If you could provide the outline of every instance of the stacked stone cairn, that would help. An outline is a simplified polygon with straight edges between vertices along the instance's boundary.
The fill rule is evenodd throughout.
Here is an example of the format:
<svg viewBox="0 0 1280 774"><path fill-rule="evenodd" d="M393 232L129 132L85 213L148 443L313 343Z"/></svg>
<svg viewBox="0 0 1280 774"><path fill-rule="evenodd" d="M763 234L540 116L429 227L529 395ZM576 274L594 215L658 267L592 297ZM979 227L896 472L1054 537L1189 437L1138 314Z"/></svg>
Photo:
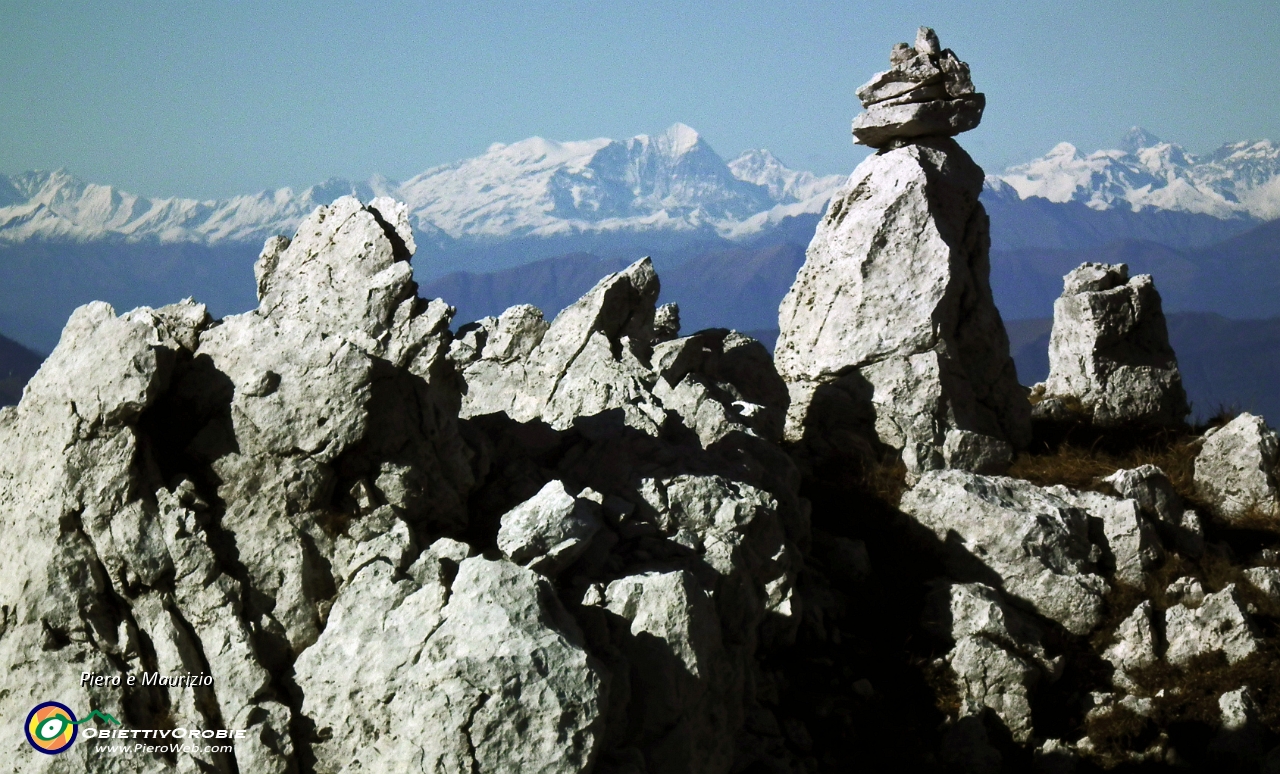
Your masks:
<svg viewBox="0 0 1280 774"><path fill-rule="evenodd" d="M856 141L882 149L857 166L845 188L836 193L808 249L806 261L780 308L776 364L792 396L786 432L800 459L815 467L849 456L877 459L887 451L900 455L912 479L925 471L949 467L988 472L1001 471L1030 437L1030 411L1009 353L1007 336L989 286L989 222L979 200L984 172L950 136L977 126L985 100L974 92L967 65L942 48L932 30L921 28L914 49L900 43L891 54L892 69L878 74L857 92L868 110L852 126Z"/></svg>

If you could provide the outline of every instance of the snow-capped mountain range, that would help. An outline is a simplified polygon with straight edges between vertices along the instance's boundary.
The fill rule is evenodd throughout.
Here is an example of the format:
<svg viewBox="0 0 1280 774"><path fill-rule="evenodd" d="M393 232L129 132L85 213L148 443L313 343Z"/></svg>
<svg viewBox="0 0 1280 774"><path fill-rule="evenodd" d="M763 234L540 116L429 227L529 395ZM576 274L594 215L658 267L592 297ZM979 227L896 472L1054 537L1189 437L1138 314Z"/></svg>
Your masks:
<svg viewBox="0 0 1280 774"><path fill-rule="evenodd" d="M766 150L750 150L726 163L694 129L678 123L659 135L563 142L532 138L507 145L495 144L480 156L433 168L401 183L378 175L362 183L333 179L299 192L284 188L220 200L139 197L107 185L85 183L63 170L0 176L0 244L34 240L79 242L256 243L273 234L291 232L306 213L349 192L366 199L385 194L409 203L417 230L437 241L491 242L525 238L656 233L699 234L733 240L751 238L794 216L817 216L846 178L838 175L820 177L788 168ZM1059 144L1043 157L987 177L987 197L1026 200L1036 196L1054 203L1079 202L1095 210L1164 211L1207 215L1220 219L1270 220L1280 217L1280 148L1268 140L1232 143L1201 157L1135 127L1116 149L1084 154L1068 143Z"/></svg>
<svg viewBox="0 0 1280 774"><path fill-rule="evenodd" d="M1040 197L1056 203L1080 202L1095 210L1126 209L1134 211L1149 209L1209 215L1221 219L1248 217L1260 220L1280 219L1280 147L1268 140L1229 143L1204 156L1192 155L1176 144L1165 142L1137 126L1126 134L1118 149L1097 151L1084 156L1070 143L1060 143L1042 158L1007 169L1002 175L988 177L988 187L997 193L1013 190L1020 199Z"/></svg>
<svg viewBox="0 0 1280 774"><path fill-rule="evenodd" d="M290 233L299 220L316 207L351 192L365 199L388 194L409 204L415 225L423 234L479 240L561 236L587 232L706 231L730 239L754 234L788 216L820 213L843 176L821 177L788 169L766 150L750 150L727 164L694 129L679 123L657 136L640 135L623 141L604 139L557 142L535 137L508 145L493 144L483 155L430 169L401 183L378 176L359 184L336 178L298 192L285 188L221 200L143 198L108 186L84 183L65 171L28 173L0 179L0 241L19 242L34 239L89 241L106 238L136 241L219 243L257 241L278 233Z"/></svg>

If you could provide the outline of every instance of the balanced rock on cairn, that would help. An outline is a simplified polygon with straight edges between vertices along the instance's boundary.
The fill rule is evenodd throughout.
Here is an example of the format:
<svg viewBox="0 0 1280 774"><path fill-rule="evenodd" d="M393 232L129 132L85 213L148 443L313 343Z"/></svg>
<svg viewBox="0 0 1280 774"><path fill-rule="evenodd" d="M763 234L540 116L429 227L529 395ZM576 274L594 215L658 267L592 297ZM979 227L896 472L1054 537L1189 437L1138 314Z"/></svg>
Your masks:
<svg viewBox="0 0 1280 774"><path fill-rule="evenodd" d="M877 74L856 92L866 111L855 120L852 128L858 143L875 148L898 147L914 137L929 136L952 136L978 127L985 105L985 95L975 92L967 64L959 60L951 50L942 50L937 36L931 28L920 27L913 47L903 42L895 45L890 55L891 69Z"/></svg>
<svg viewBox="0 0 1280 774"><path fill-rule="evenodd" d="M836 194L808 249L806 261L780 308L780 334L774 360L792 395L786 434L797 455L811 466L854 456L899 450L912 479L924 471L946 467L997 473L1030 438L1030 409L1009 354L1008 339L989 286L989 220L979 200L984 172L950 136L978 125L984 100L973 92L966 65L939 47L935 33L922 27L914 52L901 43L892 53L893 69L877 76L858 93L871 108L853 124L856 141L882 148L859 165L843 190Z"/></svg>

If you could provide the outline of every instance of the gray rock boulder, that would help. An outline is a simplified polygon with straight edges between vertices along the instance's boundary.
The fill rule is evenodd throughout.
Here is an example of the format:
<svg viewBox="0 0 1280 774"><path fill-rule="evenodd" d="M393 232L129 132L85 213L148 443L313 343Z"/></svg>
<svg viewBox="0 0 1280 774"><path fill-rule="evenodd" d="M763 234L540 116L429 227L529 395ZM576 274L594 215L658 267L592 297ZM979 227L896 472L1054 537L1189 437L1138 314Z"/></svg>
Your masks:
<svg viewBox="0 0 1280 774"><path fill-rule="evenodd" d="M1280 568L1274 567L1255 567L1244 570L1243 574L1248 583L1263 594L1273 604L1280 604Z"/></svg>
<svg viewBox="0 0 1280 774"><path fill-rule="evenodd" d="M1048 491L1077 507L1086 511L1101 524L1106 550L1116 581L1139 588L1143 588L1146 573L1158 567L1164 560L1165 552L1153 524L1148 520L1135 500L1112 497L1092 491L1075 491L1062 486L1053 486Z"/></svg>
<svg viewBox="0 0 1280 774"><path fill-rule="evenodd" d="M566 491L561 481L551 481L536 495L502 516L496 544L508 559L552 578L589 549L591 539L602 527L598 512L599 504L585 497L575 498Z"/></svg>
<svg viewBox="0 0 1280 774"><path fill-rule="evenodd" d="M1008 339L989 290L988 219L979 201L983 172L953 140L942 137L879 153L864 160L831 204L808 249L806 261L780 308L775 362L792 395L785 432L800 454L818 462L845 454L851 446L873 444L900 451L911 475L947 466L998 472L1030 437L1030 408L1008 352ZM887 238L885 234L911 234L912 238Z"/></svg>
<svg viewBox="0 0 1280 774"><path fill-rule="evenodd" d="M1230 522L1239 521L1251 513L1264 518L1275 518L1280 506L1280 491L1277 487L1277 470L1280 463L1280 440L1262 418L1243 412L1225 426L1207 433L1202 447L1195 460L1195 483L1198 494L1211 504L1220 516Z"/></svg>
<svg viewBox="0 0 1280 774"><path fill-rule="evenodd" d="M1144 601L1120 624L1115 633L1115 641L1103 652L1103 658L1114 666L1113 682L1118 686L1131 691L1135 686L1131 673L1154 665L1158 661L1156 636L1152 622L1153 609L1150 601Z"/></svg>
<svg viewBox="0 0 1280 774"><path fill-rule="evenodd" d="M978 715L984 708L991 709L1004 723L1016 742L1028 742L1034 733L1032 722L1029 689L1038 677L1037 669L1031 662L985 638L977 637L962 638L948 655L947 659L955 675L962 698L961 715Z"/></svg>
<svg viewBox="0 0 1280 774"><path fill-rule="evenodd" d="M1048 659L1041 644L1040 630L1022 614L1004 602L997 590L980 583L958 584L942 583L930 595L926 626L956 642L946 658L956 676L957 687L961 690L961 716L978 715L985 709L993 710L1018 742L1030 739L1034 731L1030 706L1030 692L1043 677L1056 678L1060 662Z"/></svg>
<svg viewBox="0 0 1280 774"><path fill-rule="evenodd" d="M1203 586L1199 580L1190 576L1178 577L1165 588L1165 596L1171 603L1184 605L1190 607L1197 607L1202 604L1206 595Z"/></svg>
<svg viewBox="0 0 1280 774"><path fill-rule="evenodd" d="M604 278L582 298L566 309L539 335L541 315L509 310L507 328L520 328L521 334L507 333L525 343L538 342L525 352L507 345L491 356L489 339L492 334L495 346L504 341L502 317L493 324L493 332L476 338L481 348L458 361L466 383L461 411L463 418L501 412L521 423L539 419L559 431L571 427L576 419L620 409L626 425L657 436L665 418L661 403L653 398L654 375L648 366L653 342L654 303L659 295L659 280L648 257Z"/></svg>
<svg viewBox="0 0 1280 774"><path fill-rule="evenodd" d="M561 606L545 578L503 560L491 561L476 557L455 562L459 553L444 545L442 551L428 551L402 576L386 562L369 563L337 598L325 634L298 660L295 677L305 697L304 711L317 725L316 770L321 772L429 769L444 771L486 771L589 772L601 746L609 677L584 649L580 630Z"/></svg>
<svg viewBox="0 0 1280 774"><path fill-rule="evenodd" d="M1234 664L1257 651L1261 644L1253 626L1237 596L1234 584L1229 584L1222 591L1207 595L1198 607L1191 607L1184 603L1172 606L1165 611L1165 635L1168 643L1165 657L1173 666L1184 666L1197 656L1213 653L1221 653L1229 663Z"/></svg>
<svg viewBox="0 0 1280 774"><path fill-rule="evenodd" d="M934 534L940 543L951 572L958 578L969 578L1000 586L1005 592L1075 634L1086 634L1100 622L1107 582L1096 570L1102 552L1089 539L1089 514L1057 496L1022 480L999 477L987 477L961 471L934 471L925 474L915 488L904 494L900 509Z"/></svg>
<svg viewBox="0 0 1280 774"><path fill-rule="evenodd" d="M626 742L644 750L650 771L724 771L732 759L731 704L742 701L735 689L721 638L721 628L713 601L692 573L687 571L653 572L621 578L609 584L603 598L604 608L624 621L627 628L620 645L631 666L633 722L629 726Z"/></svg>
<svg viewBox="0 0 1280 774"><path fill-rule="evenodd" d="M1200 556L1204 549L1203 527L1198 514L1193 510L1186 508L1182 500L1163 471L1152 465L1143 465L1133 469L1121 469L1102 480L1108 484L1122 497L1136 502L1143 515L1153 524L1162 542L1194 557Z"/></svg>
<svg viewBox="0 0 1280 774"><path fill-rule="evenodd" d="M874 76L856 92L866 111L854 120L853 132L857 143L876 148L892 147L897 143L928 136L952 136L975 128L980 122L985 105L985 95L975 92L967 64L959 60L950 49L942 49L934 30L922 26L918 31L914 47L899 42L890 54L891 68Z"/></svg>
<svg viewBox="0 0 1280 774"><path fill-rule="evenodd" d="M1050 341L1050 373L1044 385L1041 403L1049 407L1055 401L1076 400L1097 426L1129 425L1180 426L1189 411L1175 355L1169 343L1160 297L1149 274L1130 278L1126 264L1084 263L1065 277L1063 293L1054 304L1054 323Z"/></svg>
<svg viewBox="0 0 1280 774"><path fill-rule="evenodd" d="M654 384L654 393L666 407L677 412L685 425L694 430L704 446L710 446L732 432L745 432L770 441L782 439L789 396L786 386L773 368L768 351L758 342L739 333L722 329L712 329L659 344L653 350L652 365L660 377Z"/></svg>

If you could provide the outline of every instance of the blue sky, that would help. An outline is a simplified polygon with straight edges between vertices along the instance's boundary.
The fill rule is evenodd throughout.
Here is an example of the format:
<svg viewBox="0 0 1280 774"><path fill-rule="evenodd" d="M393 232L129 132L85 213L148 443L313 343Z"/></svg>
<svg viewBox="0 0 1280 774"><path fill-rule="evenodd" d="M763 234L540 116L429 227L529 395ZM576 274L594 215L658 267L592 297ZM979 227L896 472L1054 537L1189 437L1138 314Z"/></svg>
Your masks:
<svg viewBox="0 0 1280 774"><path fill-rule="evenodd" d="M917 24L934 25L943 43L972 65L975 83L989 98L983 125L960 140L989 171L1037 156L1064 139L1086 150L1112 146L1128 126L1138 124L1195 152L1242 138L1280 137L1280 84L1274 59L1280 40L1280 4L1272 2L854 2L464 3L34 3L0 0L0 172L66 167L82 177L148 195L223 196L282 186L304 187L334 175L362 179L376 172L401 180L434 165L481 153L489 144L538 135L559 140L658 132L677 120L693 126L726 158L752 147L768 147L792 167L828 173L849 171L865 152L850 145L849 122L859 109L853 91L876 71L885 68L892 43L913 38Z"/></svg>

